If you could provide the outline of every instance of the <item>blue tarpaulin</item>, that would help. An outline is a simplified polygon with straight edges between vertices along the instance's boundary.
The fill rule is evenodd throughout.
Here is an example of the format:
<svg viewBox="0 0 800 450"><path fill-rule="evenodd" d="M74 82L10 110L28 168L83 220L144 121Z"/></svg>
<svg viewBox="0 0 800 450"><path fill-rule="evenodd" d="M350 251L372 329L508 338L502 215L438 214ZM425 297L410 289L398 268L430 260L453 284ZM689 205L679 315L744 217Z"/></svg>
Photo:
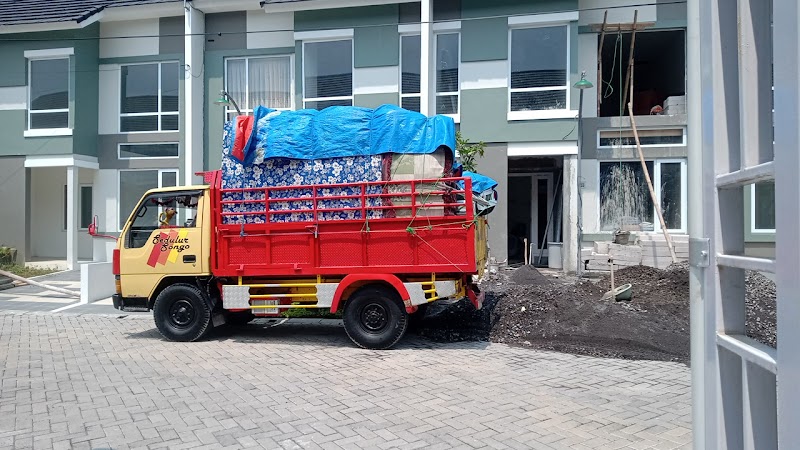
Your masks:
<svg viewBox="0 0 800 450"><path fill-rule="evenodd" d="M248 165L272 158L284 158L310 160L356 156L376 155L389 153L404 154L430 154L443 146L454 152L455 146L455 126L452 118L438 115L430 117L392 105L384 105L376 109L342 106L329 107L321 111L307 109L296 111L279 111L259 106L254 111L254 124L251 135L247 137L241 162Z"/></svg>
<svg viewBox="0 0 800 450"><path fill-rule="evenodd" d="M484 175L468 171L463 171L463 176L471 178L472 186L472 191L475 193L481 193L487 190L495 188L498 184L496 181L489 177ZM459 180L460 187L463 189L463 182Z"/></svg>

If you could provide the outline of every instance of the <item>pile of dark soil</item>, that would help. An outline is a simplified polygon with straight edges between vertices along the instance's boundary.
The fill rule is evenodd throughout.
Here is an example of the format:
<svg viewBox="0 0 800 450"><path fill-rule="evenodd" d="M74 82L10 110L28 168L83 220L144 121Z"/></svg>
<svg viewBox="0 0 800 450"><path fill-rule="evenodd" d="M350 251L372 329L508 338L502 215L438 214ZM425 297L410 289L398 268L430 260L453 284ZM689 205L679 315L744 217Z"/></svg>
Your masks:
<svg viewBox="0 0 800 450"><path fill-rule="evenodd" d="M552 283L552 281L532 266L526 265L515 270L510 277L511 282L518 285L527 285L531 286L536 285L548 285Z"/></svg>
<svg viewBox="0 0 800 450"><path fill-rule="evenodd" d="M500 299L492 314L492 329L490 335L491 341L585 355L639 359L649 359L673 361L687 361L689 354L689 332L688 297L682 300L672 297L661 298L658 302L652 302L634 292L634 298L629 302L618 302L611 299L601 300L603 293L608 289L589 281L583 281L576 284L529 288L518 286L511 289ZM657 281L653 274L643 274L648 280ZM630 278L622 278L621 282L635 281Z"/></svg>
<svg viewBox="0 0 800 450"><path fill-rule="evenodd" d="M773 348L777 348L776 323L777 319L776 286L774 282L758 272L748 272L745 279L746 299L746 332L748 336Z"/></svg>
<svg viewBox="0 0 800 450"><path fill-rule="evenodd" d="M488 293L484 309L477 311L466 301L450 305L432 305L417 331L421 335L440 341L484 340L528 347L560 351L577 354L632 359L647 359L689 362L689 265L681 262L663 270L642 266L628 267L615 272L615 285L632 283L633 295L630 301L601 300L603 293L610 288L610 276L606 275L596 282L582 280L572 283L555 282L532 267L524 266L508 276L501 273L484 281L482 288ZM746 278L747 306L747 335L774 348L776 344L776 308L774 283L759 273L749 271Z"/></svg>

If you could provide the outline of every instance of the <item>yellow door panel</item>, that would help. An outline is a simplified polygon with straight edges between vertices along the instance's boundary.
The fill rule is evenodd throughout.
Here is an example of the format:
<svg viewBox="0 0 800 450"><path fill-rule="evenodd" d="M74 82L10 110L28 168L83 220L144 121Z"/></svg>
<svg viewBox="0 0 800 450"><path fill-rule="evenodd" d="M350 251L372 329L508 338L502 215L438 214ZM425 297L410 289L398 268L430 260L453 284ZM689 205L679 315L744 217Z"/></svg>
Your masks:
<svg viewBox="0 0 800 450"><path fill-rule="evenodd" d="M208 238L203 228L209 218L205 211L207 207L207 199L202 190L185 191L153 192L146 195L137 207L137 212L126 226L121 237L120 255L121 289L124 297L148 297L161 279L165 276L177 276L186 275L195 276L208 274L209 265Z"/></svg>

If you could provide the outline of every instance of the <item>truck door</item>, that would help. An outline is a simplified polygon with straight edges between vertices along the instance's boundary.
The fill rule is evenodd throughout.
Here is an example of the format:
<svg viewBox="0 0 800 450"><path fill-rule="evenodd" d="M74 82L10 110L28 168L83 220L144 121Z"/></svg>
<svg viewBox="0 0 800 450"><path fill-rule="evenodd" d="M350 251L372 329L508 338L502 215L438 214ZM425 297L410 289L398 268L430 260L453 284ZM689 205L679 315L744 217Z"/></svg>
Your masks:
<svg viewBox="0 0 800 450"><path fill-rule="evenodd" d="M208 220L202 212L206 210L204 190L185 190L181 191L157 192L146 195L137 207L123 232L120 256L121 288L125 297L148 297L157 284L164 276L175 275L198 275L207 274L209 270L207 249L208 241L203 231L204 220Z"/></svg>

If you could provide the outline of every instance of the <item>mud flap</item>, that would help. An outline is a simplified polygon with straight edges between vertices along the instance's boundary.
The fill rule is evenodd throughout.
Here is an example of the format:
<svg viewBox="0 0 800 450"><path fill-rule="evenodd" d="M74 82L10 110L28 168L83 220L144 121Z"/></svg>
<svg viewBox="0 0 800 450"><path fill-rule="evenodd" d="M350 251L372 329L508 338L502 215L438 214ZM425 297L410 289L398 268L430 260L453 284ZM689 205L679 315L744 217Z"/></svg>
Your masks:
<svg viewBox="0 0 800 450"><path fill-rule="evenodd" d="M224 325L226 322L226 318L224 314L220 313L214 313L212 316L212 324L214 328Z"/></svg>
<svg viewBox="0 0 800 450"><path fill-rule="evenodd" d="M467 296L474 307L478 310L482 308L485 297L485 292L480 290L477 285L473 284L468 285L466 290Z"/></svg>

